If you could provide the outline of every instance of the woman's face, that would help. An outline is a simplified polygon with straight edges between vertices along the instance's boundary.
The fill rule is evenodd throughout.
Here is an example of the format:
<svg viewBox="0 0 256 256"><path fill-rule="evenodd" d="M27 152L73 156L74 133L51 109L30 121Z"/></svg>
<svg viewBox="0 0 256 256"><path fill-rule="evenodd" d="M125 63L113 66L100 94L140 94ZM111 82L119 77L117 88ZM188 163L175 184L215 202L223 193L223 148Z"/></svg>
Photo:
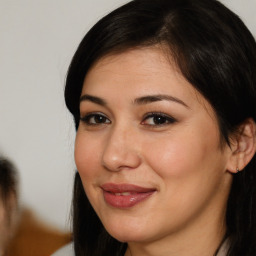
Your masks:
<svg viewBox="0 0 256 256"><path fill-rule="evenodd" d="M221 222L224 218L225 206L231 182L231 176L227 171L230 155L230 150L227 146L221 147L219 130L213 110L209 104L185 79L161 50L155 47L132 50L116 55L103 58L94 65L86 76L81 94L80 111L81 119L77 133L75 148L75 160L84 188L89 200L108 232L120 241L135 241L140 242L151 241L197 228L203 228L211 223Z"/></svg>

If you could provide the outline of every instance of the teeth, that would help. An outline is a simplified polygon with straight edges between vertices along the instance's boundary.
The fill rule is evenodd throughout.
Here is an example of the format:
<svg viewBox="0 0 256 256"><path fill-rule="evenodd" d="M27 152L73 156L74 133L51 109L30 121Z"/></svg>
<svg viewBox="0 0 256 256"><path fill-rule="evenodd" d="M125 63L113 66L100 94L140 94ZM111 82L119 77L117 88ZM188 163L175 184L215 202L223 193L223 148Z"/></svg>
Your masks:
<svg viewBox="0 0 256 256"><path fill-rule="evenodd" d="M131 193L129 192L123 192L122 195L125 196L131 195Z"/></svg>
<svg viewBox="0 0 256 256"><path fill-rule="evenodd" d="M128 196L132 194L129 192L123 192L121 193L115 193L116 196Z"/></svg>

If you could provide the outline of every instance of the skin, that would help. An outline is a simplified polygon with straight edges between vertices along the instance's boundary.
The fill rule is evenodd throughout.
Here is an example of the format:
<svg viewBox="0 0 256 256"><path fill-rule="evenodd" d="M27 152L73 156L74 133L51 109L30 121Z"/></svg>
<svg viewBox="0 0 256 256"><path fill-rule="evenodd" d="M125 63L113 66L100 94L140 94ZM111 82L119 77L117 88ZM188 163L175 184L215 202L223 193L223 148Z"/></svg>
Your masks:
<svg viewBox="0 0 256 256"><path fill-rule="evenodd" d="M15 195L11 192L7 197L6 202L7 200L7 204L4 204L3 200L1 197L0 204L0 255L5 255L5 251L9 242L11 241L14 232L16 227L17 211L17 199Z"/></svg>
<svg viewBox="0 0 256 256"><path fill-rule="evenodd" d="M225 220L226 204L232 180L232 174L228 170L233 163L231 148L226 145L221 147L219 130L214 112L209 103L186 80L158 46L127 51L123 53L102 58L91 68L85 79L81 96L80 111L81 119L77 133L75 148L75 160L86 193L92 205L108 232L118 240L128 242L128 249L125 256L151 255L166 256L177 255L181 256L190 255L212 256L218 247L226 231ZM106 203L103 196L101 185L108 182L134 184L142 187L153 188L157 190L149 198L130 208L121 209L113 207ZM137 99L151 95L165 95L161 100L151 101ZM101 100L96 100L83 95L89 95ZM159 119L152 117L152 112L156 114Z"/></svg>
<svg viewBox="0 0 256 256"><path fill-rule="evenodd" d="M6 211L2 201L0 199L0 255L3 255L5 246L6 244L6 235L8 232L7 230Z"/></svg>

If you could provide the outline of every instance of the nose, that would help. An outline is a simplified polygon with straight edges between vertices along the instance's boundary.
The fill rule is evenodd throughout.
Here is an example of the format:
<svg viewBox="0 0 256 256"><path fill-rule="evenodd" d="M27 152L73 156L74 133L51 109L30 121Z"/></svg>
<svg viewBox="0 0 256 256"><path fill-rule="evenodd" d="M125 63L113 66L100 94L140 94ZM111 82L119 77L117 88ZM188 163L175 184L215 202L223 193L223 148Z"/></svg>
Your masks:
<svg viewBox="0 0 256 256"><path fill-rule="evenodd" d="M123 169L134 169L138 167L141 163L141 158L138 151L138 142L135 138L134 133L127 129L120 129L117 127L111 131L107 139L102 156L102 164L107 170L112 171L119 171Z"/></svg>

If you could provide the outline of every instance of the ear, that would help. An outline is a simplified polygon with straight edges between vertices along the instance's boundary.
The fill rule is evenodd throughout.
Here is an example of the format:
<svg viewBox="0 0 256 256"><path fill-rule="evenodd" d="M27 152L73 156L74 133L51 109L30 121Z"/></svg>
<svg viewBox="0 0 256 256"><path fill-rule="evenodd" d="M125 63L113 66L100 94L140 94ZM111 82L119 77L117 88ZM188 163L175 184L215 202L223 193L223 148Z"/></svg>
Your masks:
<svg viewBox="0 0 256 256"><path fill-rule="evenodd" d="M255 154L256 150L256 126L254 121L252 118L248 118L250 119L247 119L239 126L238 131L231 139L231 153L227 168L228 172L234 173L238 172L244 169L247 164L248 164Z"/></svg>

